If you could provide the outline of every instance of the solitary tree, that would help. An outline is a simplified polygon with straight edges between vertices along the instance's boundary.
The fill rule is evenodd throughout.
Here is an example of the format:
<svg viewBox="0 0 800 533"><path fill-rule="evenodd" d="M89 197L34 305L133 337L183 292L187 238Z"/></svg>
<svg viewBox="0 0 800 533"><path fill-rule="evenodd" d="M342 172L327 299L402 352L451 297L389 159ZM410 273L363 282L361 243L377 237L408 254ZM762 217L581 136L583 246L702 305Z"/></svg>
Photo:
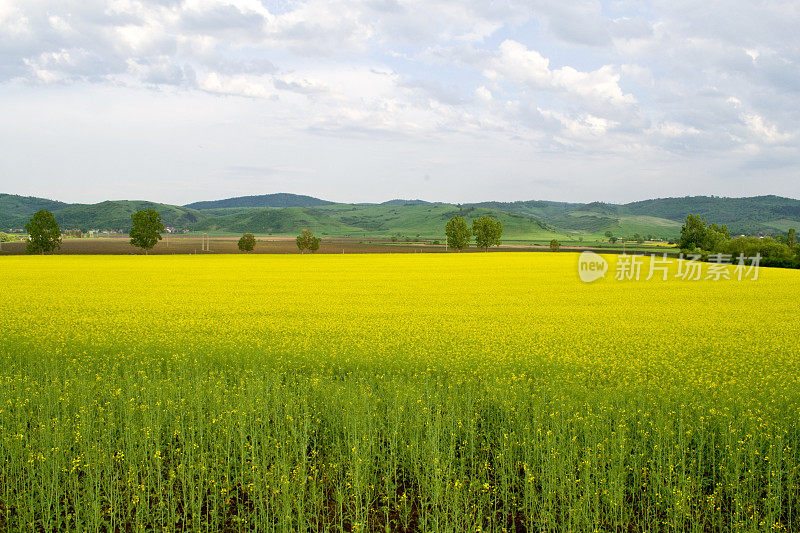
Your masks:
<svg viewBox="0 0 800 533"><path fill-rule="evenodd" d="M160 233L165 230L160 214L155 209L140 210L131 215L133 226L130 232L130 244L143 249L146 253L156 245L158 241L162 239Z"/></svg>
<svg viewBox="0 0 800 533"><path fill-rule="evenodd" d="M796 243L796 233L794 228L790 228L788 232L788 241L790 246L794 246Z"/></svg>
<svg viewBox="0 0 800 533"><path fill-rule="evenodd" d="M461 250L468 247L471 237L471 232L467 225L466 221L462 216L454 215L446 224L446 228L447 244L449 247L460 251Z"/></svg>
<svg viewBox="0 0 800 533"><path fill-rule="evenodd" d="M249 252L254 250L256 244L256 240L253 234L249 233L244 233L242 237L238 240L238 247L240 251L244 251Z"/></svg>
<svg viewBox="0 0 800 533"><path fill-rule="evenodd" d="M52 213L46 209L42 209L35 213L25 227L25 229L29 236L29 240L26 246L26 250L28 254L40 254L53 252L57 249L60 249L62 241L60 229Z"/></svg>
<svg viewBox="0 0 800 533"><path fill-rule="evenodd" d="M483 216L472 221L472 232L476 238L476 245L480 248L484 248L487 252L489 247L500 245L500 238L502 234L502 222L488 216Z"/></svg>
<svg viewBox="0 0 800 533"><path fill-rule="evenodd" d="M313 252L319 249L320 244L320 240L317 236L316 238L311 231L307 229L303 229L300 235L297 236L297 246L302 254L306 250Z"/></svg>
<svg viewBox="0 0 800 533"><path fill-rule="evenodd" d="M550 247L551 251L556 252L558 252L560 248L560 243L558 240L554 239L550 241Z"/></svg>

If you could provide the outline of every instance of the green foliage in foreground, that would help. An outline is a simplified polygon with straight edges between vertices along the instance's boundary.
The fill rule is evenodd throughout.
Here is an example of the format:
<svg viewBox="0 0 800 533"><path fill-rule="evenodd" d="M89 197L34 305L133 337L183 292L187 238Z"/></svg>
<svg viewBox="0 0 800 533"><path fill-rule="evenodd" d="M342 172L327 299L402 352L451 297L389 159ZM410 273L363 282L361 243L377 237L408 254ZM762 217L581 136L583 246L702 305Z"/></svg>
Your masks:
<svg viewBox="0 0 800 533"><path fill-rule="evenodd" d="M34 214L30 220L24 227L29 236L29 239L26 245L26 250L28 254L34 254L51 253L60 248L62 242L61 231L52 213L45 209L41 209Z"/></svg>

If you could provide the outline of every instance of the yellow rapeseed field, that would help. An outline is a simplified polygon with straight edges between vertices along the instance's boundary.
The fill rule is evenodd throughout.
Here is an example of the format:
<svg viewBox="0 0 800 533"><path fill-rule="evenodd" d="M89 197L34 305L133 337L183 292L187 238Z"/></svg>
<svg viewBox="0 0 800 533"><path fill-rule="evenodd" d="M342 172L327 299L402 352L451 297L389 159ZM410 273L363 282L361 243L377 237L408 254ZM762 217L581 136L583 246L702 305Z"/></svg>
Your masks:
<svg viewBox="0 0 800 533"><path fill-rule="evenodd" d="M646 280L647 260L640 280L615 280L615 256L605 279L583 284L578 277L577 253L489 253L483 254L26 257L0 257L0 332L0 530L93 531L702 531L800 530L800 343L798 339L800 271L761 268L758 280L680 280L674 264L667 279Z"/></svg>

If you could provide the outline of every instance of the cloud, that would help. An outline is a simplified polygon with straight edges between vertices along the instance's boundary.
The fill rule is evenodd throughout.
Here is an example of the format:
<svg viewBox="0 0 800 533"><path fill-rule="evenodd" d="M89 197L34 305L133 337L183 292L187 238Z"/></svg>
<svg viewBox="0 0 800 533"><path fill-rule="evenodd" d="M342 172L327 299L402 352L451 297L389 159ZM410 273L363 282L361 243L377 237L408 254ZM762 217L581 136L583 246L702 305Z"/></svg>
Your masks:
<svg viewBox="0 0 800 533"><path fill-rule="evenodd" d="M555 174L577 158L627 161L661 157L691 161L698 167L719 168L717 161L731 161L723 170L737 176L756 160L759 168L787 172L799 158L800 42L794 36L800 17L797 3L691 2L687 0L636 2L527 0L186 0L7 0L0 2L0 90L43 91L54 97L97 88L114 108L114 94L150 94L155 100L175 93L211 109L248 108L240 120L275 125L281 138L291 137L300 146L351 141L365 153L386 140L385 153L407 159L424 145L451 149L450 164L459 168L459 159L472 162L452 174L466 174L479 167L473 159L487 145L485 158L512 175L522 175L531 157L553 157L550 168ZM254 168L277 166L264 158L266 141L241 156ZM282 160L282 168L305 165ZM424 165L414 171L416 177L429 171ZM233 141L220 140L233 153ZM217 122L196 127L217 128ZM782 161L770 167L770 157ZM65 117L72 107L64 103Z"/></svg>
<svg viewBox="0 0 800 533"><path fill-rule="evenodd" d="M483 101L488 102L492 100L493 98L491 91L482 85L475 90L475 96L479 99Z"/></svg>
<svg viewBox="0 0 800 533"><path fill-rule="evenodd" d="M789 141L794 137L790 134L780 132L776 126L772 124L768 124L763 117L757 114L743 114L742 119L747 126L749 130L761 140L767 143L772 144Z"/></svg>
<svg viewBox="0 0 800 533"><path fill-rule="evenodd" d="M618 106L634 105L637 101L633 95L624 93L618 84L620 77L614 66L605 65L594 71L583 72L569 66L554 69L550 69L550 61L535 50L529 50L521 43L511 40L504 40L500 46L496 57L491 60L484 74L491 80L505 80L515 83L525 85L533 89L549 91L561 91L596 102Z"/></svg>

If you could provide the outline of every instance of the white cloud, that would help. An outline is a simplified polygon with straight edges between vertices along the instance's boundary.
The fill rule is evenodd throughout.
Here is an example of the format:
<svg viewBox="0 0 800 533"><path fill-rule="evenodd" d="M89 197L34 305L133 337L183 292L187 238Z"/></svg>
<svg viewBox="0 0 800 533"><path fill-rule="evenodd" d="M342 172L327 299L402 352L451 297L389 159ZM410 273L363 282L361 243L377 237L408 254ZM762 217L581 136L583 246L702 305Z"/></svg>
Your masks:
<svg viewBox="0 0 800 533"><path fill-rule="evenodd" d="M635 104L636 100L632 94L624 94L618 83L621 77L612 65L605 65L595 71L583 72L569 66L551 69L549 60L535 50L529 50L521 43L511 40L505 40L500 46L497 55L490 63L485 73L488 78L495 80L500 79L526 85L538 90L562 91L597 102L620 106Z"/></svg>
<svg viewBox="0 0 800 533"><path fill-rule="evenodd" d="M725 176L744 176L758 166L780 173L799 166L800 43L794 36L800 17L797 3L752 4L745 2L622 2L535 0L291 0L0 0L0 90L40 91L59 102L58 95L98 90L109 108L127 105L122 94L156 102L168 93L211 109L248 108L239 120L275 125L277 136L323 151L334 138L348 155L384 149L388 161L411 157L421 144L448 152L453 177L501 166L510 175L526 176L531 157L550 157L554 182L571 161L604 157L622 164L663 154L692 162L687 168L718 168L717 161L728 161ZM304 168L307 153L273 165L263 145L232 137L217 141L247 163L225 160L226 168ZM23 127L4 114L4 146L21 146L12 132ZM420 155L420 167L442 161L430 152ZM487 146L484 166L474 162L479 146ZM215 129L219 123L210 120L191 127ZM68 100L63 101L63 116L75 116ZM330 155L330 161L359 166L343 157ZM596 165L588 165L584 182L589 185ZM169 172L190 173L176 162ZM0 175L13 176L12 168L0 166ZM361 172L377 173L376 166L364 165ZM48 172L58 176L62 166L54 164ZM388 164L387 176L401 176ZM41 143L34 135L25 142Z"/></svg>
<svg viewBox="0 0 800 533"><path fill-rule="evenodd" d="M763 117L757 114L749 114L745 113L741 117L751 132L764 142L771 144L785 142L794 137L790 134L780 132L776 126L772 124L768 124Z"/></svg>
<svg viewBox="0 0 800 533"><path fill-rule="evenodd" d="M199 88L206 91L219 94L241 96L255 98L271 98L277 96L277 91L270 89L270 83L266 80L257 81L250 77L241 75L229 76L222 76L214 72L211 72L202 77L198 83Z"/></svg>
<svg viewBox="0 0 800 533"><path fill-rule="evenodd" d="M482 85L475 90L476 97L483 101L488 102L493 99L491 91Z"/></svg>

